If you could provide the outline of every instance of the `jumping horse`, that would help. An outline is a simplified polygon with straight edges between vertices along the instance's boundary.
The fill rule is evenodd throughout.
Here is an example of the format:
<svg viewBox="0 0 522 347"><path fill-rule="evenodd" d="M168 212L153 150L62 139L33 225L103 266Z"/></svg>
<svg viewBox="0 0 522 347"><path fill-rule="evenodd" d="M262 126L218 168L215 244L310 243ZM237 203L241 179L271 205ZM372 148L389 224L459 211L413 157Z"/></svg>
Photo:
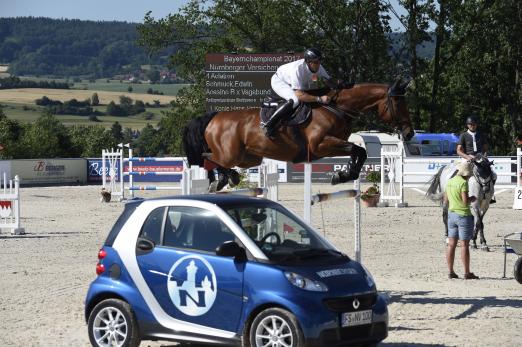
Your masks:
<svg viewBox="0 0 522 347"><path fill-rule="evenodd" d="M228 183L235 186L239 181L239 175L232 167L250 168L260 165L264 158L295 162L306 162L325 157L350 156L351 162L346 171L338 171L334 173L331 180L332 185L357 179L367 157L366 149L347 141L352 129L352 122L370 112L375 112L380 121L388 124L401 133L404 140L409 140L414 134L405 98L407 82L398 77L391 86L384 84L356 84L349 88L332 90L328 93L332 101L330 105L312 105L312 116L307 121L296 127L284 127L278 130L276 137L272 139L266 137L260 126L260 109L256 108L236 111L227 111L212 113L193 119L186 126L183 133L183 143L189 165L199 165L208 169L216 168L218 172L218 181L210 184L218 191ZM214 174L209 171L210 182L215 181ZM209 162L214 164L209 167Z"/></svg>
<svg viewBox="0 0 522 347"><path fill-rule="evenodd" d="M484 228L483 219L489 207L491 199L494 194L495 177L491 168L493 162L478 154L472 162L473 166L473 175L468 181L468 195L476 197L476 200L469 205L474 218L474 231L472 240L474 249L477 248L476 240L479 233L480 235L481 250L489 251L484 234ZM447 182L451 178L456 174L458 162L455 162L448 165L441 167L429 182L430 184L426 194L429 199L440 202L443 209L443 222L445 226L445 235L448 236L448 204L443 203L443 196Z"/></svg>

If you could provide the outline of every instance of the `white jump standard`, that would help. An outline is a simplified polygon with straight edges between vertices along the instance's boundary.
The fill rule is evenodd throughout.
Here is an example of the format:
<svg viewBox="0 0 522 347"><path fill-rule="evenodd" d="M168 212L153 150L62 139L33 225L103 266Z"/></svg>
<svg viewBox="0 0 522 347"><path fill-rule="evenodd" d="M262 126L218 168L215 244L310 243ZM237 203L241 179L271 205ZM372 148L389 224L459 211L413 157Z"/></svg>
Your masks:
<svg viewBox="0 0 522 347"><path fill-rule="evenodd" d="M12 235L21 235L25 234L25 229L20 227L20 191L19 187L20 183L19 177L17 174L14 179L7 179L7 175L5 171L0 179L0 229L10 229Z"/></svg>
<svg viewBox="0 0 522 347"><path fill-rule="evenodd" d="M320 194L312 195L312 181L311 183L312 163L304 163L304 204L303 219L309 224L311 224L311 206L316 203L332 200L346 198L354 198L354 239L355 257L356 261L361 262L361 219L360 188L360 184L359 180L354 181L354 189L340 191L332 193Z"/></svg>

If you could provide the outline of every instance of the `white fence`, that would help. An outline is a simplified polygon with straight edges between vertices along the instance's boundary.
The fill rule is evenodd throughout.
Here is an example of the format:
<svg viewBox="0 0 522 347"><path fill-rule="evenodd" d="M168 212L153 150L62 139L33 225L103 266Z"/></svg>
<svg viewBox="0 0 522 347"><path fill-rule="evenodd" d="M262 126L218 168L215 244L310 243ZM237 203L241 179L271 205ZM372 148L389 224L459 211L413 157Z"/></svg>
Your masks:
<svg viewBox="0 0 522 347"><path fill-rule="evenodd" d="M132 149L129 147L129 157L124 159L123 148L115 150L102 150L102 187L111 193L111 197L121 200L125 200L125 190L130 191L130 196L134 196L132 191L139 190L180 190L182 195L195 194L203 194L208 192L209 181L207 171L197 166L185 167L182 173L166 171L167 172L135 172L132 167L132 163L137 161L142 162L181 161L186 162L185 158L177 157L166 157L162 158L150 157L142 158L132 157ZM258 185L261 189L258 194L274 201L278 201L278 185L279 175L276 161L267 160L263 164L259 166ZM160 175L181 176L181 180L179 185L158 186L156 185L133 186L133 175L142 175L144 174L158 176ZM128 163L128 171L124 172L124 163ZM125 184L125 176L129 176L128 185ZM255 190L249 190L244 193L250 195ZM244 192L239 190L238 195Z"/></svg>
<svg viewBox="0 0 522 347"><path fill-rule="evenodd" d="M20 227L20 193L19 186L20 181L18 175L14 179L7 179L7 174L5 172L0 178L0 229L10 229L12 234L17 235L25 234L25 229Z"/></svg>
<svg viewBox="0 0 522 347"><path fill-rule="evenodd" d="M381 193L379 206L387 206L392 203L397 207L405 207L409 205L404 200L404 188L421 188L426 187L432 176L437 172L440 167L447 165L455 161L461 161L460 157L430 157L408 158L404 157L404 145L401 141L396 148L383 148L381 151L381 168L388 168L387 172L381 169L381 183L380 187ZM512 171L511 165L517 164L518 172L520 172L520 150L517 151L517 160L504 157L488 157L495 163L495 171L498 178L495 186L510 189L515 188L515 184L511 183L511 178L517 176L517 171Z"/></svg>

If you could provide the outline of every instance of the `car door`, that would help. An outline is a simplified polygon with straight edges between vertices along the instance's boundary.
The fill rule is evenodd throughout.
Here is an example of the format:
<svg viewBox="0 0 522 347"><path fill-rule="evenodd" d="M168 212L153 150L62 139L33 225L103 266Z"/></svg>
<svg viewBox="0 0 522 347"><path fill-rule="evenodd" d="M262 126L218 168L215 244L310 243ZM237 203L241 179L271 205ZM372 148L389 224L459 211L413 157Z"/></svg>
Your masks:
<svg viewBox="0 0 522 347"><path fill-rule="evenodd" d="M145 281L162 309L172 318L208 327L229 331L237 331L242 309L243 270L245 264L228 257L215 256L215 248L226 241L234 239L234 233L211 211L203 208L184 206L168 206L154 209L146 219L140 232L140 238L152 241L155 245L152 250L145 253L137 249L137 262Z"/></svg>

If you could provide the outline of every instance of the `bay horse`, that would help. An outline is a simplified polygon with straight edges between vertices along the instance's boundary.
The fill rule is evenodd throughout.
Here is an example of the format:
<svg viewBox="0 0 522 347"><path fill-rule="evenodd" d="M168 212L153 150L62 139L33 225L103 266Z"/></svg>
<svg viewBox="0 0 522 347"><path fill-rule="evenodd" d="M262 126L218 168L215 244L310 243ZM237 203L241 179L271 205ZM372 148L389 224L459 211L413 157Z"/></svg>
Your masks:
<svg viewBox="0 0 522 347"><path fill-rule="evenodd" d="M183 143L189 165L197 165L209 169L208 162L213 163L218 172L218 181L213 183L215 190L220 190L228 183L233 186L239 182L239 175L232 167L250 168L260 165L264 157L282 161L300 162L311 161L324 157L351 156L351 162L348 170L334 173L331 180L332 185L357 179L367 157L365 149L347 141L352 131L352 121L360 117L364 117L366 112L375 112L379 120L392 126L400 132L404 140L409 140L414 134L405 98L406 88L409 82L398 77L391 86L384 84L356 84L349 88L329 91L332 102L328 110L324 105L315 104L312 109L312 115L308 121L294 128L286 127L279 129L274 139L268 138L260 127L260 109L256 108L236 111L227 111L212 113L193 119L186 126L183 133ZM209 182L215 181L213 172L209 171Z"/></svg>
<svg viewBox="0 0 522 347"><path fill-rule="evenodd" d="M476 197L476 200L469 205L474 218L474 229L472 241L473 248L477 249L476 240L479 233L480 235L481 250L489 251L484 234L484 228L483 219L489 207L491 199L494 194L494 188L495 180L493 171L491 167L494 163L483 156L478 155L472 160L473 168L473 176L468 179L468 195ZM454 162L440 168L438 172L429 180L430 185L425 195L433 201L439 201L443 209L443 222L445 226L445 235L448 236L448 204L443 203L443 196L447 182L451 178L456 174L458 162Z"/></svg>

